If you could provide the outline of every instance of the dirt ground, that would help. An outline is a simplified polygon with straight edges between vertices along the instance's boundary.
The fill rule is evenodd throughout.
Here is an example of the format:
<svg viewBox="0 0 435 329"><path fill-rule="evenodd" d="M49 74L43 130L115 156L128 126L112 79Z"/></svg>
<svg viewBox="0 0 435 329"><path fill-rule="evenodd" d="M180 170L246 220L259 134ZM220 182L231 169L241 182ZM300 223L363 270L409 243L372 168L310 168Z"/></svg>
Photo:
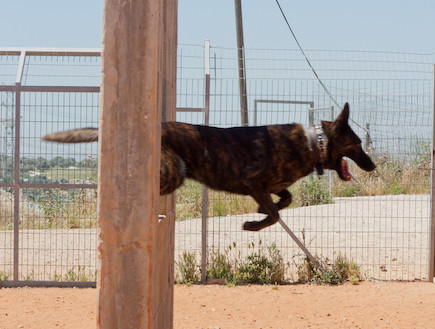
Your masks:
<svg viewBox="0 0 435 329"><path fill-rule="evenodd" d="M335 287L308 285L268 286L248 286L236 287L214 286L175 286L174 329L209 328L213 329L236 328L393 328L435 328L435 284L422 282L410 283L376 282L365 282L355 286L349 284ZM48 329L53 328L84 329L96 327L96 289L44 288L16 288L8 289L2 288L0 292L0 329L17 328L35 328Z"/></svg>

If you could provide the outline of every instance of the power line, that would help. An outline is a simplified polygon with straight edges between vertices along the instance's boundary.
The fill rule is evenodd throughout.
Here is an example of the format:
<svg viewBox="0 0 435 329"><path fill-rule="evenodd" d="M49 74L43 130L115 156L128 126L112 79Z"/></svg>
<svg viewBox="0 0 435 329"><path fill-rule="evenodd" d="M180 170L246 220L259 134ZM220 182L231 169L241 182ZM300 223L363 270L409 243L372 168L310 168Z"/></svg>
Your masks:
<svg viewBox="0 0 435 329"><path fill-rule="evenodd" d="M282 9L278 0L275 0L287 25L294 39L305 59L312 71L318 81L324 90L330 98L338 108L342 108L341 107L329 91L320 78L305 53L290 25L285 14ZM349 119L357 126L365 131L367 131L367 129L363 127L354 121L355 120Z"/></svg>
<svg viewBox="0 0 435 329"><path fill-rule="evenodd" d="M313 73L325 91L332 100L336 105L339 109L341 107L326 87L321 80L305 53L299 42L288 21L280 5L278 0L276 0L276 2L287 25L300 50L311 69Z"/></svg>

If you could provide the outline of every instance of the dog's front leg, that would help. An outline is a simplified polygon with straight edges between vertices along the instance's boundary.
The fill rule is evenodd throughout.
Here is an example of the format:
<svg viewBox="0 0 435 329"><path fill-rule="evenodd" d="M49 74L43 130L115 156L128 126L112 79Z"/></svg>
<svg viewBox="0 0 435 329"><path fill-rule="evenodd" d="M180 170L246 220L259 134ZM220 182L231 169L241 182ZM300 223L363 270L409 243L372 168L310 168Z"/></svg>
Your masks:
<svg viewBox="0 0 435 329"><path fill-rule="evenodd" d="M277 193L273 193L280 197L280 200L274 205L277 207L278 211L287 207L291 204L292 200L292 196L288 190L286 189L283 190ZM257 212L260 213L267 214L261 205L260 205Z"/></svg>
<svg viewBox="0 0 435 329"><path fill-rule="evenodd" d="M253 221L245 222L243 226L243 230L254 231L258 231L275 223L279 220L279 214L277 206L274 204L270 194L268 193L264 193L252 192L251 195L254 199L259 205L262 210L268 215L266 218L261 221Z"/></svg>

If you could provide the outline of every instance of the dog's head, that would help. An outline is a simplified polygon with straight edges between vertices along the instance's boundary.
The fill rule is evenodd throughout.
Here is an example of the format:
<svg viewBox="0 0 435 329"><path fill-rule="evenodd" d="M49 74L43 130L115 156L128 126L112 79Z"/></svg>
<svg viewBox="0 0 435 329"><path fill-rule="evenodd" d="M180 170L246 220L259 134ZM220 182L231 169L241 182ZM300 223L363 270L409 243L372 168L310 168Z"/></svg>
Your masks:
<svg viewBox="0 0 435 329"><path fill-rule="evenodd" d="M341 179L347 181L351 179L347 164L343 159L343 157L347 157L351 159L362 169L366 171L373 171L376 167L370 158L364 151L361 146L361 139L356 135L348 124L349 116L349 105L346 103L341 113L334 122L322 121L322 126L324 131L328 138L327 155L327 159L325 164L325 168L335 170Z"/></svg>

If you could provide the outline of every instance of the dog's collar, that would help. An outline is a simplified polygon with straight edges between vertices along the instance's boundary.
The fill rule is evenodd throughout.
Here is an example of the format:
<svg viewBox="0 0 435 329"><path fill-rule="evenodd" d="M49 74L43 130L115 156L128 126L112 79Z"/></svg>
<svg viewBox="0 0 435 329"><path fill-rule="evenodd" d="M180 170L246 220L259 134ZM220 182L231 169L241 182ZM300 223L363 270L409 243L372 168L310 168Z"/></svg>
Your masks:
<svg viewBox="0 0 435 329"><path fill-rule="evenodd" d="M310 147L313 153L314 162L314 166L318 174L319 175L323 175L324 171L323 167L326 159L327 141L322 127L317 125L313 125L308 131L308 136Z"/></svg>

